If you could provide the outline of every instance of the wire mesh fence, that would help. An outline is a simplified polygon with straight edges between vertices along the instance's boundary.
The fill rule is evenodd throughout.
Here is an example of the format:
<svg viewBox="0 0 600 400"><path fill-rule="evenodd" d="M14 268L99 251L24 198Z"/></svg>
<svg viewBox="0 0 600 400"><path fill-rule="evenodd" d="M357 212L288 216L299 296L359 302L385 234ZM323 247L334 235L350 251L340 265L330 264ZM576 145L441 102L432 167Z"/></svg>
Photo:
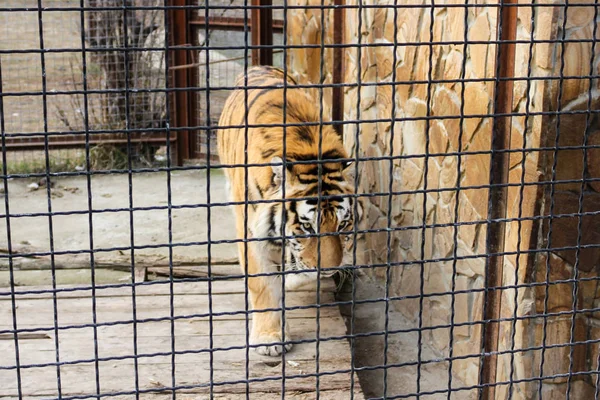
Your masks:
<svg viewBox="0 0 600 400"><path fill-rule="evenodd" d="M586 0L568 3L357 1L237 1L33 0L4 2L0 6L0 128L2 135L2 207L0 211L0 392L1 398L321 398L600 399L599 172L597 2ZM58 147L74 149L76 161L66 163Z"/></svg>
<svg viewBox="0 0 600 400"><path fill-rule="evenodd" d="M244 72L244 65L247 58L245 50L238 45L244 42L246 28L250 29L248 21L244 19L244 2L235 0L219 4L211 3L206 16L203 2L199 2L200 7L195 13L196 20L203 23L197 24L197 31L192 34L198 36L198 44L207 44L206 34L215 49L206 51L199 50L197 55L199 72L197 79L196 86L204 86L208 83L211 88L224 88L231 87L239 75ZM208 125L216 125L229 92L225 90L217 90L212 93L212 106L207 109L206 104L207 99L204 92L200 92L198 98L198 111L200 121L212 121ZM282 46L282 39L283 3L281 1L273 3L277 8L272 10L273 28L273 44ZM206 132L200 130L197 134L195 154L196 162L204 162L206 158L208 141ZM283 56L283 49L272 50L272 65L282 68ZM218 162L216 142L216 130L210 130L212 146L210 152L214 157L214 162ZM210 108L211 116L205 115Z"/></svg>
<svg viewBox="0 0 600 400"><path fill-rule="evenodd" d="M95 139L105 143L126 144L126 137L118 132L124 130L128 122L131 129L138 129L144 137L152 134L144 130L164 126L165 93L144 91L165 87L164 51L159 50L164 46L163 13L159 10L149 10L142 13L131 10L127 16L131 21L128 33L122 29L124 15L119 9L120 1L106 1L90 2L89 6L98 10L88 12L81 21L78 1L49 2L41 6L57 8L56 12L49 13L43 27L39 27L36 13L28 11L38 6L36 1L14 1L3 6L17 10L2 12L3 37L2 44L4 50L20 50L3 56L4 80L4 91L13 95L12 101L6 103L5 124L7 131L16 136L9 139L7 145L16 150L43 150L44 137L34 134L47 130L64 132L61 136L49 138L53 148L76 148L69 152L51 152L54 171L84 165L84 155L75 149L84 147L81 133L87 128L116 132ZM40 164L40 153L11 153L10 160L23 169ZM158 48L157 51L134 52L124 64L124 52L115 50L124 47L137 47ZM42 69L38 54L26 51L42 47L58 50L47 53L44 58L45 79L42 79ZM130 96L130 112L126 119L124 90L126 86L137 91ZM93 152L95 164L102 164L102 152ZM53 94L44 100L36 94L43 90ZM125 82L125 69L129 69L128 82ZM82 50L89 51L84 59ZM87 91L85 103L82 93ZM136 2L129 2L128 6L134 6ZM41 28L44 35L38 35Z"/></svg>

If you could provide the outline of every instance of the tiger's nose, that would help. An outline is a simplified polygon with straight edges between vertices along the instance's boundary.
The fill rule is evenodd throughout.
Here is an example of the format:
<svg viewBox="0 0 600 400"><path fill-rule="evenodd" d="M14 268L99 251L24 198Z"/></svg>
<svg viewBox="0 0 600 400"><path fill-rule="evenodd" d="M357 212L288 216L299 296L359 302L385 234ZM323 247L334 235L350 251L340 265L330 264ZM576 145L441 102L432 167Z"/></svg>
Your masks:
<svg viewBox="0 0 600 400"><path fill-rule="evenodd" d="M320 268L332 268L337 267L341 264L342 258L342 248L340 238L335 236L329 236L321 239L321 252Z"/></svg>

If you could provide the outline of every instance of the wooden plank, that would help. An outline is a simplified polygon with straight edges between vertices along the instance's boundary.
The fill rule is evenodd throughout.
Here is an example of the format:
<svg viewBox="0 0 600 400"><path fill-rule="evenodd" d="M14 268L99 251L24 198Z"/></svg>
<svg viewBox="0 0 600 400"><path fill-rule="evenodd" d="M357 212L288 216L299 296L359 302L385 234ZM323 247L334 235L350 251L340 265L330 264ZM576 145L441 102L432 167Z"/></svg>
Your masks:
<svg viewBox="0 0 600 400"><path fill-rule="evenodd" d="M93 303L91 298L62 299L57 301L57 319L59 325L76 325L93 323ZM106 297L98 297L95 302L96 310L96 323L129 322L133 317L133 308L131 299L127 297L110 298ZM32 314L37 327L52 327L54 323L54 303L46 299L16 300L18 321L26 321ZM213 315L215 320L244 320L246 311L243 294L213 294ZM175 295L173 299L173 312L174 316L187 319L208 319L208 295L193 295L179 296ZM171 305L170 296L144 296L136 299L136 319L169 318L171 314ZM297 295L286 299L286 307L294 307L304 305L315 305L314 294L305 292L297 292ZM289 319L312 317L316 314L316 307L285 311ZM10 302L0 302L0 320L12 321L12 306ZM328 317L336 316L338 311L336 306L322 306L321 314ZM334 304L334 302L322 299L321 304Z"/></svg>
<svg viewBox="0 0 600 400"><path fill-rule="evenodd" d="M153 266L144 268L150 273L153 273L160 276L168 276L172 273L174 277L188 278L201 277L208 277L209 273L208 266L203 265L201 266L180 266L171 268L168 266ZM221 265L215 266L214 264L211 268L211 276L239 276L241 273L239 265Z"/></svg>
<svg viewBox="0 0 600 400"><path fill-rule="evenodd" d="M195 295L208 294L209 287L207 282L196 282L174 281L173 286L173 292L178 296L191 294ZM52 298L52 288L48 286L28 286L15 288L15 296L19 299L45 299ZM170 284L169 280L164 280L136 286L136 296L158 296L170 294ZM213 294L225 294L244 293L244 286L240 284L241 279L225 279L212 281L211 290ZM75 298L89 298L92 288L88 285L75 284L73 285L61 285L56 297L60 299ZM131 298L131 287L126 286L114 288L96 288L96 297L124 297ZM320 286L322 293L334 292L335 284L332 279L322 279ZM4 301L11 301L10 288L0 288L0 303ZM294 292L314 291L317 282L290 291ZM30 292L43 292L41 293L28 293Z"/></svg>
<svg viewBox="0 0 600 400"><path fill-rule="evenodd" d="M340 135L343 135L344 105L344 88L341 86L335 86L332 90L332 120L335 124L334 126ZM333 34L334 44L339 45L345 43L344 33L345 31L345 9L339 6L344 6L344 0L333 0L336 7L333 12L333 20L334 30ZM340 46L333 49L333 84L339 85L342 84L345 78L345 49Z"/></svg>
<svg viewBox="0 0 600 400"><path fill-rule="evenodd" d="M132 337L119 338L103 334L98 334L98 357L107 360L100 363L133 363L134 350ZM186 359L191 363L208 363L210 350L208 335L183 336L176 334L175 346L176 356L182 364ZM19 342L20 364L25 366L56 363L54 339L23 340ZM77 361L95 359L92 333L90 328L88 338L74 337L67 335L60 335L60 353L62 362L78 362L72 365L86 365L91 363L81 363ZM170 362L170 356L157 354L171 354L171 336L147 337L138 339L137 350L139 364L164 364ZM213 356L217 363L233 363L245 361L245 335L213 336ZM286 359L297 362L314 362L316 345L314 332L301 332L295 324L291 324L291 340L306 341L302 343L296 343ZM343 354L346 347L346 339L319 340L319 348L322 353ZM2 367L15 366L14 341L1 341L0 348L5 356L0 363ZM253 363L272 362L273 358L259 355L251 350L249 360ZM325 339L337 336L324 331L320 336ZM127 357L122 360L113 360L118 357ZM23 370L40 369L38 368L26 368ZM241 325L239 331L244 331Z"/></svg>
<svg viewBox="0 0 600 400"><path fill-rule="evenodd" d="M230 393L215 393L212 398L207 394L202 394L190 393L189 391L177 390L177 399L184 400L203 400L216 399L239 400L243 400L247 399L245 393L240 394ZM352 398L351 391L343 389L341 390L320 390L319 399L324 400L331 400L348 399ZM285 398L289 400L314 400L316 395L312 392L286 392ZM271 400L281 400L281 394L278 392L273 393L259 392L252 392L252 399ZM153 393L147 393L141 398L150 398L153 400L172 400L171 394ZM114 396L109 398L117 400L137 400L133 394L129 396ZM362 393L357 389L354 394L354 398L358 399L362 398ZM39 396L35 395L28 398L33 399L44 399L48 396ZM17 400L19 397L3 397L3 400Z"/></svg>
<svg viewBox="0 0 600 400"><path fill-rule="evenodd" d="M100 364L99 371L102 394L135 390L135 378L133 362L113 362ZM61 383L63 395L88 395L95 394L95 369L93 365L61 366ZM22 370L22 389L25 394L56 396L56 368ZM217 383L214 391L224 393L244 393L246 384L237 382L245 380L244 361L226 367L220 362L215 363L213 383ZM158 389L171 386L171 367L170 358L165 357L164 364L138 364L139 385L141 389ZM210 382L208 368L198 368L198 365L207 365L194 362L183 363L177 357L176 362L176 385L199 386L191 390L196 393L207 393L209 388L203 386ZM281 366L270 367L266 364L251 363L249 367L250 379L268 378L268 380L249 382L251 392L261 391L274 392L281 390ZM307 392L314 391L316 380L314 373L314 362L294 366L286 364L286 391L293 391ZM321 360L320 368L319 386L324 390L334 390L347 389L350 382L349 372L343 372L324 375L337 371L340 365L337 361ZM0 389L0 396L16 396L16 383L9 382Z"/></svg>
<svg viewBox="0 0 600 400"><path fill-rule="evenodd" d="M31 256L14 251L11 253L15 256L12 261L13 268L16 270L50 270L52 267L52 262L50 256ZM62 255L54 260L54 270L75 269L90 269L92 264L88 255ZM218 276L227 275L240 275L240 268L236 258L218 259L211 259L211 264L214 275ZM131 268L131 259L128 257L114 257L111 259L97 259L94 263L94 268L99 269L112 269L129 271ZM135 265L138 268L158 268L169 269L169 263L164 261L164 257L159 260L155 257L148 257L138 256ZM190 261L177 261L172 264L174 269L182 267L203 268L207 269L208 257L199 257ZM8 258L0 258L0 270L9 270ZM7 249L0 249L0 254L8 254ZM36 249L27 253L43 252L44 250Z"/></svg>
<svg viewBox="0 0 600 400"><path fill-rule="evenodd" d="M175 325L178 335L208 335L210 331L208 318L192 318L190 319L176 320ZM137 322L138 337L170 335L170 321L165 319L159 321ZM245 320L243 316L237 319L219 319L217 324L213 325L213 335L231 335L232 330L239 329L244 329ZM96 326L98 332L108 331L125 336L132 336L132 322L127 320L127 324L107 325ZM53 325L46 325L42 328L49 328L41 332L23 332L17 334L23 339L37 338L41 339L54 337ZM293 314L285 316L297 326L314 326L316 322L315 316L299 316ZM59 336L64 336L66 331L69 335L76 338L87 336L86 330L91 331L91 328L82 328L78 329L59 329ZM1 340L13 341L12 325L6 319L4 324L0 324L0 330L6 330L0 335ZM31 321L19 321L18 329L40 328L40 323ZM328 323L334 323L343 327L343 319L338 316L331 316L321 312L322 317L327 319Z"/></svg>
<svg viewBox="0 0 600 400"><path fill-rule="evenodd" d="M213 319L212 340L209 322L206 318L194 318L175 321L173 329L175 340L175 367L176 385L193 386L191 390L178 390L178 393L193 393L195 399L208 392L207 382L227 384L214 386L215 398L245 398L246 384L240 383L246 375L246 340L244 314L236 320ZM319 342L319 374L319 385L322 398L346 398L350 384L350 357L347 341L343 337L346 331L344 321L336 307L321 308L319 323L319 338L338 338ZM101 395L135 390L135 376L133 326L129 325L98 326L96 344L99 358L113 358L98 363ZM137 324L137 364L139 389L159 389L171 385L172 339L170 320ZM94 332L91 328L60 330L58 334L61 362L78 362L60 366L62 396L95 395L96 367L94 362L80 362L94 359ZM295 399L314 398L316 365L316 344L312 342L296 343L291 352L286 355L286 398ZM278 357L266 357L249 351L249 379L268 379L249 383L249 391L257 396L270 393L280 399L282 367L282 359ZM40 334L22 334L19 338L19 357L21 365L54 364L56 355L54 330ZM21 368L22 390L27 398L57 396L56 366ZM22 296L17 303L17 315L19 327L53 325L53 300L49 297L32 297ZM208 306L206 294L196 294L195 290L207 290L206 282L175 285L183 295L174 296L175 311L206 313ZM292 339L310 341L317 336L316 308L308 310L287 311ZM67 320L86 324L91 298L65 296L59 299L58 325L63 326ZM116 293L121 296L97 298L98 320L131 315L130 292ZM170 296L167 291L146 286L151 291L138 299L138 312L144 315L161 316L169 310ZM243 307L243 281L226 282L223 288L228 292L213 294L213 311L219 311ZM14 366L16 358L14 338L11 333L0 335L0 366ZM16 397L17 391L15 370L0 370L0 396ZM288 292L286 304L313 304L316 296L314 290ZM5 318L7 312L12 312L11 301L0 301L0 329L11 329L11 318ZM325 291L321 300L333 301L333 294ZM160 398L165 392L152 394L144 394L144 398ZM212 375L210 365L211 340L213 352ZM116 396L113 398L130 398L130 396ZM354 394L360 398L360 389ZM118 361L113 357L126 357Z"/></svg>
<svg viewBox="0 0 600 400"><path fill-rule="evenodd" d="M35 150L37 149L41 150L45 149L44 136L32 135L27 137L11 137L7 138L6 145L7 150L22 151ZM50 149L61 149L80 148L86 146L85 133L72 133L72 139L65 135L62 135L63 140L49 140L48 145ZM164 132L155 132L151 131L136 135L131 138L132 144L141 143L153 143L157 145L163 145L165 142L165 136ZM113 134L107 134L109 138L97 137L102 134L96 134L92 135L89 141L90 145L125 145L128 143L127 139L117 139L118 132ZM175 138L172 134L169 141L174 142Z"/></svg>
<svg viewBox="0 0 600 400"><path fill-rule="evenodd" d="M486 267L486 280L485 287L503 287L503 272L505 245L505 239L508 196L508 189L510 162L510 153L504 151L511 148L511 140L512 118L510 114L513 109L513 91L515 64L516 44L512 43L516 38L518 15L517 0L506 0L498 10L497 30L501 35L501 42L496 49L497 55L496 59L499 64L499 79L495 88L497 92L497 99L495 113L500 114L494 117L494 131L492 148L498 152L492 152L491 161L492 173L490 179L491 187L487 198L493 205L490 209L492 221L498 221L489 225L487 231L487 252L494 255L488 259ZM482 360L482 370L479 383L483 385L482 398L487 400L495 398L495 386L497 370L500 330L500 323L492 322L483 326L483 342L484 352L487 356ZM501 310L502 290L492 290L487 292L482 316L484 320L497 321L502 317ZM511 6L505 7L506 3Z"/></svg>
<svg viewBox="0 0 600 400"><path fill-rule="evenodd" d="M251 26L252 44L256 46L266 46L262 48L252 48L252 65L273 65L273 49L269 47L273 45L273 26L272 9L267 7L272 5L272 0L252 0L252 6L266 6L266 8L252 8L251 13Z"/></svg>
<svg viewBox="0 0 600 400"><path fill-rule="evenodd" d="M170 64L168 68L189 64L191 62L190 51L184 47L191 45L188 26L189 16L188 10L184 9L174 8L168 14L172 30L169 39L169 43L171 54L169 58ZM189 114L189 94L187 90L180 90L169 94L167 101L171 102L170 112L171 122L173 127L181 128L190 127ZM190 131L188 129L177 131L176 152L176 157L177 165L183 165L183 160L190 158ZM188 71L184 69L177 69L169 72L170 86L181 89L190 87L189 76ZM175 6L186 6L186 0L170 0L168 5Z"/></svg>

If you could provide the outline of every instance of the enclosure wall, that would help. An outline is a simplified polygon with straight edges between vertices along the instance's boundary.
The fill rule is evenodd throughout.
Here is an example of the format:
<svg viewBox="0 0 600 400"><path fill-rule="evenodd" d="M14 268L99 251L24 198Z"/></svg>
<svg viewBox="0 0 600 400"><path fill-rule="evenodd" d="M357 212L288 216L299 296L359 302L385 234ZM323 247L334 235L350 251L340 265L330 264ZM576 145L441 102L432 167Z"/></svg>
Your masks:
<svg viewBox="0 0 600 400"><path fill-rule="evenodd" d="M505 257L503 286L539 284L520 288L515 302L514 290L503 290L501 318L523 318L517 322L508 321L501 324L499 350L542 347L552 347L544 349L503 355L499 359L497 381L522 380L521 384L515 384L513 398L537 398L540 392L544 398L564 398L569 386L572 398L594 398L595 377L585 372L597 370L599 327L598 313L580 311L598 306L600 295L597 278L600 255L597 247L600 230L598 184L600 161L596 149L581 149L599 143L596 111L599 107L597 74L599 46L592 41L597 24L592 1L586 0L565 10L559 2L542 2L543 7L518 7L517 40L536 41L530 58L529 44L517 45L513 107L512 130L511 149L526 149L525 153L511 153L509 182L519 184L509 188L507 218L512 220L507 226L505 252L510 253ZM508 398L510 385L497 388L497 398ZM541 383L525 378L558 375ZM531 184L552 181L563 183L536 185ZM553 149L549 151L537 151L541 148ZM532 218L546 216L542 221Z"/></svg>
<svg viewBox="0 0 600 400"><path fill-rule="evenodd" d="M455 187L487 185L489 178L489 154L463 156L459 162L456 152L467 149L472 151L489 149L491 137L491 118L459 118L464 98L464 115L492 113L493 82L472 82L463 84L448 80L494 77L494 45L464 45L465 10L461 8L437 8L431 25L431 8L411 8L397 11L395 24L393 8L366 8L361 11L362 25L359 33L358 11L346 10L345 43L352 44L383 45L379 47L352 48L345 52L345 83L363 83L359 94L356 85L345 88L345 120L389 120L345 125L344 135L348 150L354 155L358 145L359 157L388 157L392 145L395 160L361 161L361 192L383 194L366 199L365 228L374 229L387 228L387 213L391 212L391 228L401 228L393 232L391 262L408 262L391 270L390 290L393 296L419 295L421 271L424 279L424 294L483 288L485 258L476 257L453 261L453 255L474 256L485 252L486 227L482 224L462 225L456 233L458 246L454 247L454 222L473 222L485 219L487 214L487 188L460 190L457 197ZM495 40L496 11L492 8L468 9L469 40L484 41ZM387 232L363 234L359 243L359 264L387 264ZM424 327L450 324L452 297L448 295L427 297L423 301L422 323ZM483 292L455 295L454 322L458 324L481 319ZM481 325L454 327L453 356L475 354L480 347ZM468 385L477 384L479 377L479 357L454 361L456 374ZM450 343L449 328L423 331L424 339L447 357ZM394 307L416 322L419 318L420 299L416 298L394 301ZM295 70L309 70L309 66L296 66L302 58L290 58L296 61L289 66ZM380 279L385 279L386 267L372 270ZM422 272L420 264L409 261L445 259L440 262L425 262ZM426 45L432 40L436 42L459 42L455 45ZM433 227L422 229L424 207L427 215L426 224ZM392 192L392 209L388 210L390 179ZM427 79L447 81L428 86ZM427 127L426 116L436 116ZM305 81L312 78L307 74L302 74ZM459 202L457 217L455 213L457 198ZM429 192L424 200L423 188ZM392 127L391 118L398 119ZM432 67L430 75L430 51ZM466 67L462 73L463 60Z"/></svg>
<svg viewBox="0 0 600 400"><path fill-rule="evenodd" d="M355 45L345 51L344 121L361 121L344 125L344 139L352 155L385 159L360 162L360 190L369 196L362 228L383 230L360 236L357 264L384 265L391 261L390 294L410 298L392 301L396 309L423 327L458 325L452 328L438 328L423 331L423 339L433 344L442 356L469 357L453 361L453 371L467 386L479 383L481 324L459 326L482 319L484 292L460 292L485 287L488 192L494 119L485 115L498 112L496 95L498 6L495 1L476 7L451 7L455 2L436 3L436 8L417 2L402 0L395 4L413 6L394 11L392 2L363 1L362 7L345 10L345 44ZM598 150L589 150L586 159L582 149L556 151L557 165L553 169L555 152L539 150L544 146L580 146L600 143L590 113L551 115L552 111L588 110L590 74L598 74L597 61L590 72L590 59L593 47L594 11L589 7L569 7L565 18L564 7L546 1L535 7L520 0L517 10L515 57L511 131L509 146L505 243L500 312L499 350L496 398L528 398L536 398L538 391L564 397L571 358L573 372L596 370L597 343L570 347L569 342L598 339L600 323L590 315L581 312L575 320L574 338L570 338L572 314L545 318L541 314L598 307L597 265L600 252L594 248L553 254L547 266L544 253L529 250L598 243L600 222L595 214L582 219L583 237L578 243L578 217L557 218L548 244L549 221L539 219L540 215L577 213L582 184L578 182L560 185L540 184L554 180L582 180L585 159L587 179L598 175L600 160ZM320 29L324 29L327 44L331 39L331 22L321 27L320 16L309 10L305 16L294 15L293 36L307 44L320 44ZM303 83L317 83L319 61L291 49L289 67ZM572 376L571 393L576 396L593 397L592 376ZM583 212L599 211L597 182L583 187ZM557 279L592 278L579 283L573 303L573 283L553 284ZM518 351L552 344L560 346L545 350L545 369L540 371L541 350ZM324 77L331 77L332 53L326 53ZM387 256L386 228L393 228L390 261ZM368 269L385 283L386 268ZM592 110L597 108L597 80L593 80ZM534 377L565 374L539 383ZM550 285L523 286L550 280ZM357 7L360 2L349 0L345 4ZM434 295L455 290L456 295ZM515 298L514 285L522 285ZM326 104L331 105L331 96L325 96ZM390 187L393 195L388 209ZM580 257L576 276L574 265ZM566 39L564 51L559 41ZM420 299L421 289L427 297Z"/></svg>

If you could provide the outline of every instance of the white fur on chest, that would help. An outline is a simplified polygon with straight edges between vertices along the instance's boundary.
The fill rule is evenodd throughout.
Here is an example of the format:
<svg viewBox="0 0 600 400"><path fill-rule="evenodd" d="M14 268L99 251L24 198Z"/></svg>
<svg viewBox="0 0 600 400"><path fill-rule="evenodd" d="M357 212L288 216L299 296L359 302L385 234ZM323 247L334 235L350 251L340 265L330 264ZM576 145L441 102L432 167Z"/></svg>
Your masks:
<svg viewBox="0 0 600 400"><path fill-rule="evenodd" d="M311 285L315 285L317 279L317 275L316 271L311 273L303 272L298 272L287 274L285 274L285 286L286 290L293 290L301 288L305 286Z"/></svg>

